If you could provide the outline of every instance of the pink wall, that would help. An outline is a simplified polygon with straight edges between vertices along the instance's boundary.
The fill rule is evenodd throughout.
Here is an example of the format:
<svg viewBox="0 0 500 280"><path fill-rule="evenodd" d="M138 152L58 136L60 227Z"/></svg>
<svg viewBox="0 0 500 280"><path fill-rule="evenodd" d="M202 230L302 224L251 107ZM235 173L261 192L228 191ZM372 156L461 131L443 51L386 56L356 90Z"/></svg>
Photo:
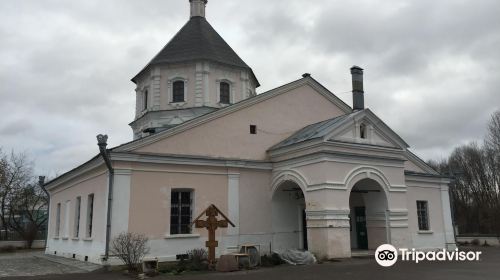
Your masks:
<svg viewBox="0 0 500 280"><path fill-rule="evenodd" d="M141 148L137 150L139 152L196 155L219 157L261 160L267 157L266 150L307 125L344 114L339 108L308 85L305 85L262 102L230 114L215 120ZM257 125L258 130L256 135L249 134L249 128L250 124Z"/></svg>
<svg viewBox="0 0 500 280"><path fill-rule="evenodd" d="M192 189L194 192L194 207L192 215L194 218L210 204L215 204L222 211L227 213L227 187L228 181L226 168L194 167L179 166L155 164L145 165L141 164L134 166L135 170L132 173L131 185L129 229L130 232L143 233L152 239L159 239L163 238L170 233L170 195L172 189ZM205 230L194 229L193 233L207 234Z"/></svg>

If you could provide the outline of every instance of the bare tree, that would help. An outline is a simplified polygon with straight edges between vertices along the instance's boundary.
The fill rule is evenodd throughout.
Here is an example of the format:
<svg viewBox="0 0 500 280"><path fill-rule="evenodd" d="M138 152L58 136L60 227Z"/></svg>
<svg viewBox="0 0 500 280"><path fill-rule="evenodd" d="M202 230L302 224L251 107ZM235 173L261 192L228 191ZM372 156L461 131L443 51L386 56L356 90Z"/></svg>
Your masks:
<svg viewBox="0 0 500 280"><path fill-rule="evenodd" d="M18 233L27 243L27 247L31 248L34 241L45 226L48 218L46 214L47 212L48 198L37 183L33 183L18 189L14 194L11 201L9 209L9 217L8 222L10 229Z"/></svg>
<svg viewBox="0 0 500 280"><path fill-rule="evenodd" d="M129 271L132 272L136 272L140 271L140 265L145 255L149 252L149 248L147 245L148 239L145 235L127 232L123 232L113 239L111 246L111 252L119 258L126 264Z"/></svg>
<svg viewBox="0 0 500 280"><path fill-rule="evenodd" d="M488 126L488 132L482 146L475 142L457 147L446 161L437 162L435 161L428 163L433 167L440 172L451 176L455 179L449 193L452 199L455 222L458 226L461 233L495 233L500 236L500 196L500 110L493 114Z"/></svg>
<svg viewBox="0 0 500 280"><path fill-rule="evenodd" d="M33 165L25 154L17 154L12 152L8 155L4 153L0 150L0 216L1 234L3 234L3 239L7 239L9 232L17 232L27 243L28 247L31 247L32 243L38 232L45 224L47 220L45 213L47 205L47 197L36 183L33 173Z"/></svg>

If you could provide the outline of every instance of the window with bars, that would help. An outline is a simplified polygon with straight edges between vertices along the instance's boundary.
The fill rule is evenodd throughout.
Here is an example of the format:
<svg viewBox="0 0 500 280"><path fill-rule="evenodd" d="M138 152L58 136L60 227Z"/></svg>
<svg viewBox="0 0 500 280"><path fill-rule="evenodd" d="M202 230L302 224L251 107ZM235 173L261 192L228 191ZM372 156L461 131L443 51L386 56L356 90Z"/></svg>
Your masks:
<svg viewBox="0 0 500 280"><path fill-rule="evenodd" d="M221 82L220 85L220 103L225 104L230 104L230 87L229 83L225 82Z"/></svg>
<svg viewBox="0 0 500 280"><path fill-rule="evenodd" d="M80 216L81 202L81 198L79 195L76 199L75 210L74 231L73 235L76 239L77 238L79 237L80 221Z"/></svg>
<svg viewBox="0 0 500 280"><path fill-rule="evenodd" d="M191 230L192 208L193 208L192 201L192 196L193 192L190 190L172 190L171 195L171 202L170 225L170 235L179 234L190 234Z"/></svg>
<svg viewBox="0 0 500 280"><path fill-rule="evenodd" d="M429 225L428 206L428 202L426 201L417 201L417 208L418 224L419 230L428 230L430 229Z"/></svg>
<svg viewBox="0 0 500 280"><path fill-rule="evenodd" d="M93 214L94 198L94 194L90 194L89 196L88 194L87 207L87 215L86 232L86 236L87 238L91 238L92 237L93 225Z"/></svg>
<svg viewBox="0 0 500 280"><path fill-rule="evenodd" d="M173 84L173 92L172 101L173 103L180 102L184 102L185 100L185 88L184 90L185 85L184 81L175 81Z"/></svg>

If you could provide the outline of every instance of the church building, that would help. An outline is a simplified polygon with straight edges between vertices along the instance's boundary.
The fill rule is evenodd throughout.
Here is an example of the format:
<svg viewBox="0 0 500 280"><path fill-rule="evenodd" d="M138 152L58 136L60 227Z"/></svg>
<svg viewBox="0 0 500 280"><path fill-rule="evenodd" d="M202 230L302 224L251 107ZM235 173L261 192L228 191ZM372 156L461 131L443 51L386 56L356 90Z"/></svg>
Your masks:
<svg viewBox="0 0 500 280"><path fill-rule="evenodd" d="M363 68L352 66L353 104L352 108L308 74L304 74L301 78L258 95L259 82L254 72L219 35L205 18L206 0L190 0L191 10L190 19L162 50L133 78L136 99L135 118L130 124L133 134L133 141L111 148L106 148L106 136L98 137L101 152L90 160L45 184L50 196L50 214L46 253L103 264L113 260L109 242L123 231L147 235L151 249L147 257L170 261L192 249L205 247L207 230L193 227L192 220L213 203L236 225L216 230L217 256L235 251L243 244L258 244L262 254L290 248L308 250L320 258L348 258L357 250L371 250L386 242L397 247L431 250L440 248L455 249L448 188L449 179L440 175L409 150L409 145L364 104Z"/></svg>

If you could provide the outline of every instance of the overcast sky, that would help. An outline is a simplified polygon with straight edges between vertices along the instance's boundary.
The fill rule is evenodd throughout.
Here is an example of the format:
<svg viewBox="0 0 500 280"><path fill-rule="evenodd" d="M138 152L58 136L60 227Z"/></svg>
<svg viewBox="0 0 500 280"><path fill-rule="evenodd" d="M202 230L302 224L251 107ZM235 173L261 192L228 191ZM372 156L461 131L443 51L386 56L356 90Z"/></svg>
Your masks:
<svg viewBox="0 0 500 280"><path fill-rule="evenodd" d="M500 107L500 0L450 0L378 1L288 0L284 1L254 0L250 1L208 0L207 19L222 36L254 71L262 86L258 89L260 93L297 79L304 73L308 72L347 103L352 105L349 67L355 64L365 68L365 104L407 141L415 152L425 160L445 158L455 146L483 137L489 116ZM171 38L189 19L189 0L87 0L83 1L51 0L0 1L0 145L5 150L26 151L34 158L38 173L51 175L60 174L87 160L98 152L95 134L108 133L111 147L132 139L132 132L128 124L134 117L134 85L130 80Z"/></svg>

